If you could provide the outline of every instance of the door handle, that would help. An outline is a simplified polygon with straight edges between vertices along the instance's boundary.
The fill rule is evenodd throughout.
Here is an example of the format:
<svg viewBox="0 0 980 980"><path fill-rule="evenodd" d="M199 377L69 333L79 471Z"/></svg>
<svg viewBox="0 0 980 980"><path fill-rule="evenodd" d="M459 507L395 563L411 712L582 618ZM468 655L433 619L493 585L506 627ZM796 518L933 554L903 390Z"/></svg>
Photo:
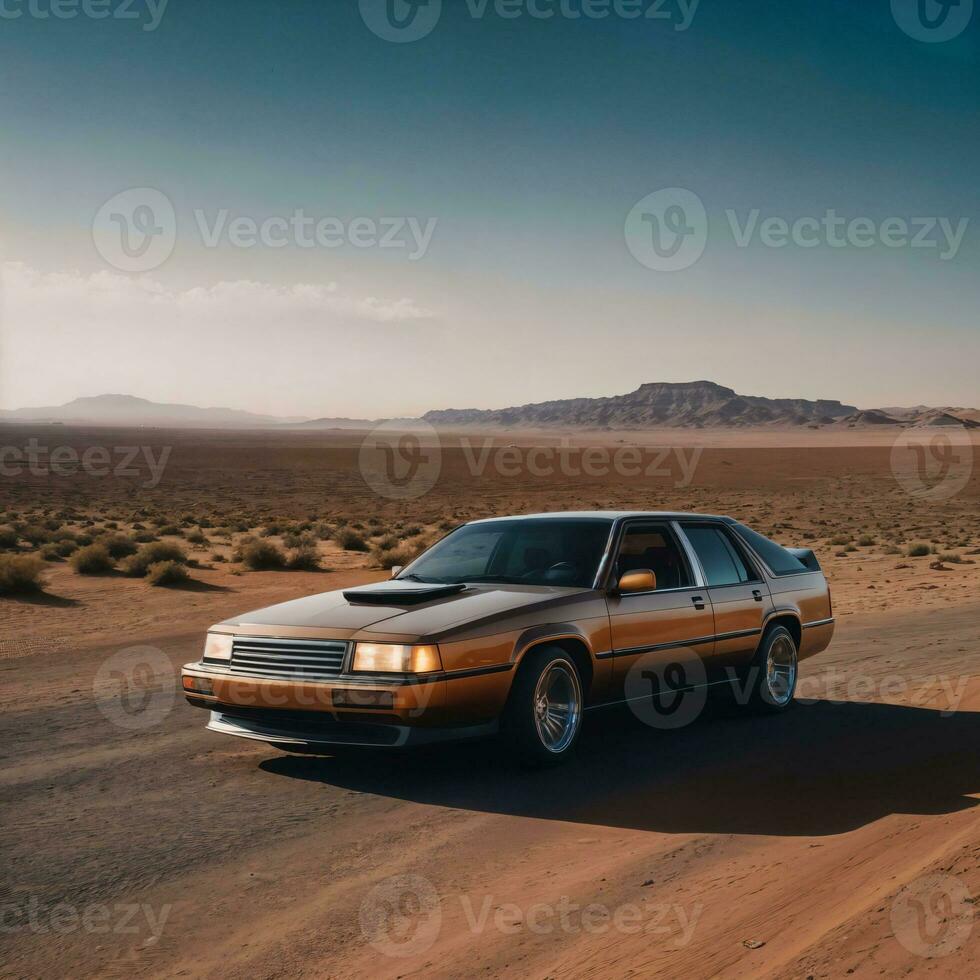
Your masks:
<svg viewBox="0 0 980 980"><path fill-rule="evenodd" d="M705 609L704 601L703 597L699 596L693 596L692 601L694 604L696 609L701 610Z"/></svg>
<svg viewBox="0 0 980 980"><path fill-rule="evenodd" d="M763 602L763 597L761 591L762 590L754 589L752 591L753 598L758 602Z"/></svg>

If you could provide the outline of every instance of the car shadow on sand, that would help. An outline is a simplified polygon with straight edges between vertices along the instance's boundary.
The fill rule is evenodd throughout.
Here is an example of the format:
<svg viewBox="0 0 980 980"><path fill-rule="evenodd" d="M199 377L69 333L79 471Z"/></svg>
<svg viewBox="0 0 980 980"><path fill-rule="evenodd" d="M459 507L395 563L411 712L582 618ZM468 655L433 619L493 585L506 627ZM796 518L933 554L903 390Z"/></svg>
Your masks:
<svg viewBox="0 0 980 980"><path fill-rule="evenodd" d="M402 753L358 753L337 757L279 756L260 763L265 772L417 803L536 818L660 832L816 836L847 832L891 814L944 814L974 807L980 802L966 795L980 791L980 712L953 712L877 703L816 701L798 704L792 711L773 717L740 716L728 704L711 705L697 722L677 732L655 731L620 711L590 714L575 757L560 768L528 772L508 762L495 742L449 745Z"/></svg>

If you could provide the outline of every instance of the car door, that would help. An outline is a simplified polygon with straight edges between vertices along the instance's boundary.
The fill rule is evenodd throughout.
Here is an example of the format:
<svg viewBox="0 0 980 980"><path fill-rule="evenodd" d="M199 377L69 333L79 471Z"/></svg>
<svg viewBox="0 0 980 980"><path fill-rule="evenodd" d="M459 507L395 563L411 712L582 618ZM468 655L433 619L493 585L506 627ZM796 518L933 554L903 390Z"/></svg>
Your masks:
<svg viewBox="0 0 980 980"><path fill-rule="evenodd" d="M700 565L714 617L715 643L712 658L712 681L729 668L743 667L750 661L759 643L765 618L772 609L772 600L766 582L746 551L726 527L721 522L680 522L680 529Z"/></svg>
<svg viewBox="0 0 980 980"><path fill-rule="evenodd" d="M713 651L713 615L697 567L688 557L673 526L668 521L645 521L628 522L622 530L612 568L607 598L614 661L613 682L614 699L628 698L628 689L639 671L656 674L660 683L696 684L705 681L700 658L710 658ZM622 594L615 586L625 572L648 569L656 575L656 587L649 591Z"/></svg>

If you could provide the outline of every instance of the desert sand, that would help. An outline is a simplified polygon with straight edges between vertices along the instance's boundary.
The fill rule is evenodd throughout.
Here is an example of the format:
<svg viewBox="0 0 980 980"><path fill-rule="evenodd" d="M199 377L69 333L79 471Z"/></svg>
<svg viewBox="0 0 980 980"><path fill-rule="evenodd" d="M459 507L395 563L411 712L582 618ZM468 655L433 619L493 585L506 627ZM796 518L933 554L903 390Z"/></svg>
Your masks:
<svg viewBox="0 0 980 980"><path fill-rule="evenodd" d="M48 563L43 593L0 597L0 649L4 818L2 975L321 977L496 976L835 977L974 976L980 966L980 932L957 895L980 896L980 508L980 466L951 498L915 500L891 471L891 437L878 432L577 434L571 446L670 445L703 449L688 485L679 465L664 477L473 474L456 436L443 448L439 480L418 500L392 501L370 492L357 470L357 434L181 433L158 430L90 430L52 426L6 430L8 443L34 436L50 445L170 445L170 461L158 487L136 477L26 475L3 482L4 523L60 514L75 528L174 521L179 535L205 521L203 544L184 543L196 565L183 588L154 588L139 578L77 575L65 561ZM415 548L463 519L500 513L598 507L689 509L732 514L787 544L814 547L831 583L839 631L829 651L804 664L799 705L779 719L749 718L721 699L683 730L658 732L617 711L590 715L576 760L555 772L529 773L503 762L491 742L409 754L303 758L204 732L205 715L174 694L163 698L153 722L130 730L118 724L118 687L104 665L124 648L151 646L174 668L198 656L206 626L239 611L386 576L374 551L350 552L328 537L316 544L326 571L245 571L234 559L236 539L266 524L357 523L369 543L389 534ZM551 445L562 436L499 433L499 446ZM387 945L371 928L371 913L391 905ZM89 928L78 917L104 907L110 928ZM915 543L930 545L930 555L908 556Z"/></svg>

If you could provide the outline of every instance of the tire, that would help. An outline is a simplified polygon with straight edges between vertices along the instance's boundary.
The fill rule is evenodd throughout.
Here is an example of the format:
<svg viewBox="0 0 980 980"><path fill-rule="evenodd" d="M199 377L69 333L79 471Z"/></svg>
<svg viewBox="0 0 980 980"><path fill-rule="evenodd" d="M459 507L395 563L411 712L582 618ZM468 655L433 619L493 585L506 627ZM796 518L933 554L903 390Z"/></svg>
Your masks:
<svg viewBox="0 0 980 980"><path fill-rule="evenodd" d="M766 630L751 663L748 674L749 692L748 707L752 710L763 713L780 713L790 709L793 705L798 673L798 652L796 642L787 628L776 625Z"/></svg>
<svg viewBox="0 0 980 980"><path fill-rule="evenodd" d="M584 704L581 680L576 665L566 652L556 647L544 647L527 653L518 670L502 719L502 731L511 750L523 764L535 767L553 766L564 762L573 752L580 733Z"/></svg>

